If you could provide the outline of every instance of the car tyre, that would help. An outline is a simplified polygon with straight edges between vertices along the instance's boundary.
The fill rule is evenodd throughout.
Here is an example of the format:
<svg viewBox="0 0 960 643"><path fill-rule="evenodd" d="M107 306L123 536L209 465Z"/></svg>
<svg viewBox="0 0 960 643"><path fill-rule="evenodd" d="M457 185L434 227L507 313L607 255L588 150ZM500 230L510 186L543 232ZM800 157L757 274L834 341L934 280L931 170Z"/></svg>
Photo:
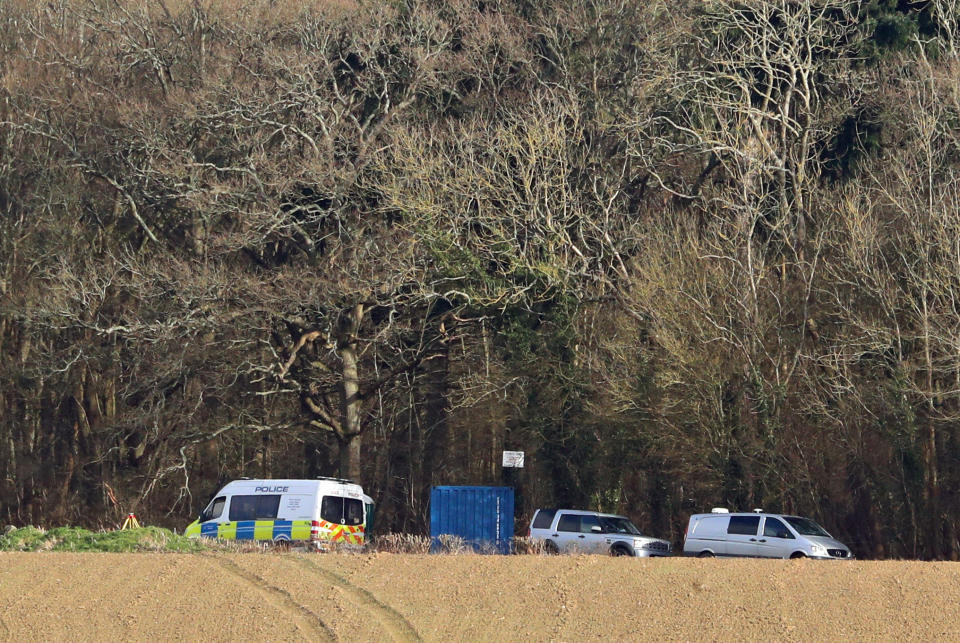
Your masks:
<svg viewBox="0 0 960 643"><path fill-rule="evenodd" d="M621 545L617 545L611 548L610 553L613 556L628 556L632 553L625 547Z"/></svg>
<svg viewBox="0 0 960 643"><path fill-rule="evenodd" d="M807 556L802 552L795 552L791 554L790 559L797 559L806 558Z"/></svg>
<svg viewBox="0 0 960 643"><path fill-rule="evenodd" d="M543 549L545 554L550 555L555 555L559 553L559 550L556 544L552 540L547 540L544 544Z"/></svg>
<svg viewBox="0 0 960 643"><path fill-rule="evenodd" d="M715 554L713 552L706 550L704 550L697 555L698 558L714 558Z"/></svg>

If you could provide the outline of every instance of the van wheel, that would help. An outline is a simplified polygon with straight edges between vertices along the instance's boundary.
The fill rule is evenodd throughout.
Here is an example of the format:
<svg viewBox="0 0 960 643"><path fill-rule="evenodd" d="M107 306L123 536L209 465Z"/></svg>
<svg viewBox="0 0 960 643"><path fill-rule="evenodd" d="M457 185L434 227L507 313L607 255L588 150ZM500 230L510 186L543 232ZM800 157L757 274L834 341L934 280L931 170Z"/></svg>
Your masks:
<svg viewBox="0 0 960 643"><path fill-rule="evenodd" d="M703 550L705 551L700 552L697 557L700 558L712 558L716 555L712 552L707 550Z"/></svg>
<svg viewBox="0 0 960 643"><path fill-rule="evenodd" d="M797 559L806 558L806 555L802 552L795 552L791 554L790 559Z"/></svg>
<svg viewBox="0 0 960 643"><path fill-rule="evenodd" d="M544 553L551 555L555 555L559 553L557 545L551 540L547 540L544 544L543 549Z"/></svg>

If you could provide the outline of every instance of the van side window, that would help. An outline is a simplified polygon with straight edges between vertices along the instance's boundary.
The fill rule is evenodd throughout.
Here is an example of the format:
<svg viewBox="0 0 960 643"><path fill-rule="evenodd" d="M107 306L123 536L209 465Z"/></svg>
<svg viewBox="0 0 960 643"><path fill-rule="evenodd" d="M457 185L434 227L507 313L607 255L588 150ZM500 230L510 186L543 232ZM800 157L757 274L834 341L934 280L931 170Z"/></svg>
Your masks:
<svg viewBox="0 0 960 643"><path fill-rule="evenodd" d="M531 527L539 529L549 529L550 526L556 513L557 512L553 510L542 509L538 511Z"/></svg>
<svg viewBox="0 0 960 643"><path fill-rule="evenodd" d="M746 535L757 535L760 520L760 516L731 516L727 534Z"/></svg>
<svg viewBox="0 0 960 643"><path fill-rule="evenodd" d="M571 532L580 532L580 516L573 514L561 514L558 525L558 531Z"/></svg>
<svg viewBox="0 0 960 643"><path fill-rule="evenodd" d="M281 495L238 495L231 498L229 513L229 521L264 520L275 520L277 516Z"/></svg>
<svg viewBox="0 0 960 643"><path fill-rule="evenodd" d="M219 518L222 514L226 501L226 497L219 497L214 500L208 519L215 519Z"/></svg>
<svg viewBox="0 0 960 643"><path fill-rule="evenodd" d="M223 496L214 499L211 503L201 514L199 522L204 522L219 518L222 514L227 497Z"/></svg>
<svg viewBox="0 0 960 643"><path fill-rule="evenodd" d="M768 537L786 539L793 539L794 537L787 528L782 521L776 518L767 517L764 524L763 536Z"/></svg>
<svg viewBox="0 0 960 643"><path fill-rule="evenodd" d="M592 527L595 526L601 526L597 516L589 515L581 515L581 520L580 531L583 533L591 533Z"/></svg>

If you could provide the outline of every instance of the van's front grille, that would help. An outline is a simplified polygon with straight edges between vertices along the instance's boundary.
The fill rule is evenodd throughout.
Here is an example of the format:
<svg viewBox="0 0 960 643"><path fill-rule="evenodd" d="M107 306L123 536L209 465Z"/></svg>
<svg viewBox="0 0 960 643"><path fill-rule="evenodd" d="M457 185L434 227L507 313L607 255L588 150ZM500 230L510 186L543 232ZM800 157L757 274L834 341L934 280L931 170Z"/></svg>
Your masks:
<svg viewBox="0 0 960 643"><path fill-rule="evenodd" d="M837 549L828 549L827 552L832 557L842 558L846 558L848 554L847 550Z"/></svg>

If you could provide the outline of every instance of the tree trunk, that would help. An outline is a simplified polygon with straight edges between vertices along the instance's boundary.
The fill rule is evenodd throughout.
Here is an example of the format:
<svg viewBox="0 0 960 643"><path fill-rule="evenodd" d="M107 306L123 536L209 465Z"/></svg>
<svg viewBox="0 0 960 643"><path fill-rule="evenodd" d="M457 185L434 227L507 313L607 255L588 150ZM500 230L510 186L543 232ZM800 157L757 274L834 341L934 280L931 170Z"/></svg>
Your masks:
<svg viewBox="0 0 960 643"><path fill-rule="evenodd" d="M432 367L427 377L427 386L424 419L424 435L421 489L420 495L425 506L428 501L433 485L450 483L444 480L448 447L448 419L447 380L449 368L449 348L447 342L442 341L437 351L437 359L433 360Z"/></svg>
<svg viewBox="0 0 960 643"><path fill-rule="evenodd" d="M364 304L358 304L347 313L341 326L341 337L338 343L342 366L342 376L340 390L340 475L357 482L361 482L360 459L361 403L356 334L358 330L364 314Z"/></svg>
<svg viewBox="0 0 960 643"><path fill-rule="evenodd" d="M925 424L926 432L924 450L924 468L926 480L924 493L927 506L927 537L928 547L927 556L935 559L941 557L940 535L942 527L940 518L939 497L939 487L936 421L935 416L935 399L933 373L934 366L932 361L930 315L927 304L928 293L925 288L921 296L923 317L925 384L927 398Z"/></svg>
<svg viewBox="0 0 960 643"><path fill-rule="evenodd" d="M360 483L361 483L360 452L360 439L358 435L352 436L352 438L340 441L339 446L340 451L339 456L339 476Z"/></svg>

